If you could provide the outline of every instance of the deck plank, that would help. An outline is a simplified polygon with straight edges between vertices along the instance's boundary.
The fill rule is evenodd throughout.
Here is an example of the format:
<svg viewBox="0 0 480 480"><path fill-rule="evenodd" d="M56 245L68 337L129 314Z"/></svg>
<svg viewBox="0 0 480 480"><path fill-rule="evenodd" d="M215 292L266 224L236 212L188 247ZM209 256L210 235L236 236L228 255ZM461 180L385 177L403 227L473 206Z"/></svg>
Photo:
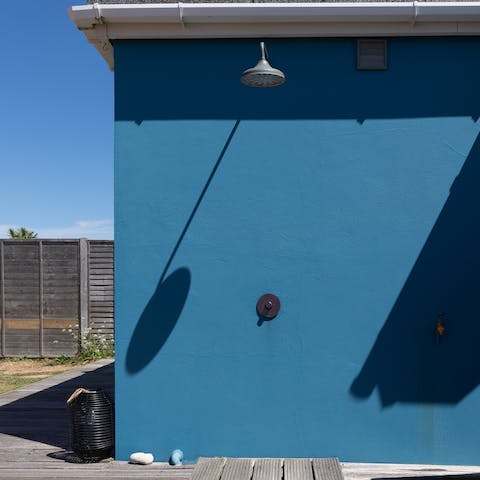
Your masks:
<svg viewBox="0 0 480 480"><path fill-rule="evenodd" d="M216 457L210 458L200 457L192 473L191 480L220 480L224 466L226 461L226 457Z"/></svg>
<svg viewBox="0 0 480 480"><path fill-rule="evenodd" d="M381 478L392 478L403 479L406 477L418 477L439 476L480 475L480 466L466 466L414 464L394 464L341 462L342 469L345 480L373 480Z"/></svg>
<svg viewBox="0 0 480 480"><path fill-rule="evenodd" d="M312 463L311 459L307 458L286 458L284 461L284 480L314 480L313 475Z"/></svg>
<svg viewBox="0 0 480 480"><path fill-rule="evenodd" d="M183 477L176 476L172 476L165 472L160 474L152 472L134 472L133 474L125 470L107 471L84 471L80 470L64 471L43 470L36 472L32 470L16 469L7 469L1 471L1 480L8 480L12 479L19 480L27 479L36 480L70 479L75 480L85 479L86 480L108 480L119 479L130 480L130 479L155 480L188 480L189 478L188 474Z"/></svg>
<svg viewBox="0 0 480 480"><path fill-rule="evenodd" d="M254 465L253 472L253 476L252 480L282 480L283 476L283 459L279 458L260 458L255 460Z"/></svg>
<svg viewBox="0 0 480 480"><path fill-rule="evenodd" d="M253 466L253 459L245 458L227 458L223 470L222 477L221 475L222 480L250 480L252 476Z"/></svg>
<svg viewBox="0 0 480 480"><path fill-rule="evenodd" d="M331 458L315 458L312 460L312 464L315 480L344 480L342 470L338 458L335 457Z"/></svg>

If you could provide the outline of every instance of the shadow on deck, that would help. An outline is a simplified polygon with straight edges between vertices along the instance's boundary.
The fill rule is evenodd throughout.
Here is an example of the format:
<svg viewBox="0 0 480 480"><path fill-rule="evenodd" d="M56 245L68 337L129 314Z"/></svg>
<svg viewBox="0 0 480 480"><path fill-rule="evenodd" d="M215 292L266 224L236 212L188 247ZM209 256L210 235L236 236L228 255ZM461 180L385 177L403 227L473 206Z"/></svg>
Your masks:
<svg viewBox="0 0 480 480"><path fill-rule="evenodd" d="M95 369L87 365L49 378L12 392L0 396L0 451L7 446L17 445L20 449L22 445L21 439L27 440L65 449L69 448L70 419L66 401L73 391L80 387L91 389L104 389L113 399L114 389L114 362Z"/></svg>
<svg viewBox="0 0 480 480"><path fill-rule="evenodd" d="M66 400L75 389L82 387L93 389L102 388L113 397L114 389L114 364L107 361L100 361L49 378L20 389L0 395L0 479L5 480L49 480L53 478L73 479L84 478L90 480L120 479L165 480L192 480L195 465L177 466L157 463L147 466L132 465L120 461L92 464L74 464L56 460L53 454L60 449L69 450L69 415L66 405ZM480 480L480 467L470 467L341 463L343 480L451 480ZM298 478L294 478L302 469L295 467L311 462L306 459L291 459L286 461L294 467L287 469L287 480L320 480L316 475ZM242 470L250 480L251 467ZM240 475L235 475L235 480L241 480ZM276 470L283 472L284 468Z"/></svg>

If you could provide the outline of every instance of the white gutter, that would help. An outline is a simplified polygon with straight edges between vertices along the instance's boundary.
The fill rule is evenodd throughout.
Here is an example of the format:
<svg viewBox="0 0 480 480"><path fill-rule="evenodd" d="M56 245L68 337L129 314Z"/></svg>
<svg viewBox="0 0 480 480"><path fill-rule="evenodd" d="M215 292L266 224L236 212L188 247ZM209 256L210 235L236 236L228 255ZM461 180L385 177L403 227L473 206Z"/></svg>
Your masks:
<svg viewBox="0 0 480 480"><path fill-rule="evenodd" d="M375 36L415 36L480 35L480 1L470 2L427 2L408 1L400 2L281 3L195 3L133 4L99 4L70 7L68 14L72 20L94 45L113 70L113 47L110 40L125 39L208 38L296 37Z"/></svg>

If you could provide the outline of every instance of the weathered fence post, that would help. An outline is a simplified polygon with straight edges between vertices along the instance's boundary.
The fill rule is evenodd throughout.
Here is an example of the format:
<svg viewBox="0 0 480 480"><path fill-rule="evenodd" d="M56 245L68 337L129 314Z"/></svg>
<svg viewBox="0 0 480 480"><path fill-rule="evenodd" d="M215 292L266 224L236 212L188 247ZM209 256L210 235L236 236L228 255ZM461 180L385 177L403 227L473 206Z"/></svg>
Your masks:
<svg viewBox="0 0 480 480"><path fill-rule="evenodd" d="M41 239L38 243L39 274L39 353L40 357L44 357L44 269L43 244Z"/></svg>
<svg viewBox="0 0 480 480"><path fill-rule="evenodd" d="M5 355L5 299L4 276L4 242L0 240L0 285L1 291L0 289L1 309L0 313L1 319L1 348L0 353L3 358Z"/></svg>
<svg viewBox="0 0 480 480"><path fill-rule="evenodd" d="M88 252L89 246L87 238L81 238L79 241L79 252L80 274L80 317L79 328L80 348L83 348L85 337L89 323L88 313L89 307L88 278L89 274L88 269Z"/></svg>

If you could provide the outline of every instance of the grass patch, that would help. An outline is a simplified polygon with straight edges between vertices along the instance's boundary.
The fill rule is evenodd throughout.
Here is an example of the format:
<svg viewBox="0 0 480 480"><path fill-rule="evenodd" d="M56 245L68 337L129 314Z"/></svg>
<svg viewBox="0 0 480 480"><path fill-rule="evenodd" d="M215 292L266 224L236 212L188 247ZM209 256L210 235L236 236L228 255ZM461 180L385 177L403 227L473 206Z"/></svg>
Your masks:
<svg viewBox="0 0 480 480"><path fill-rule="evenodd" d="M83 349L74 357L62 356L55 358L29 359L24 357L4 358L0 358L0 394L12 390L16 389L59 373L67 371L77 366L86 364L99 359L114 357L114 341L102 335L93 335L88 330L83 338Z"/></svg>
<svg viewBox="0 0 480 480"><path fill-rule="evenodd" d="M55 359L38 359L16 358L4 358L0 360L0 393L4 393L8 391L13 390L62 372L69 370L80 363L73 362L66 364L57 364Z"/></svg>
<svg viewBox="0 0 480 480"><path fill-rule="evenodd" d="M20 388L33 382L36 380L15 375L7 376L2 374L0 377L0 394L3 393Z"/></svg>
<svg viewBox="0 0 480 480"><path fill-rule="evenodd" d="M86 364L98 358L91 358L89 356L78 355L77 357L71 357L63 356L56 358L30 359L26 358L0 358L0 394L25 386L29 384L72 369L77 366ZM108 358L106 357L97 357L100 358Z"/></svg>

